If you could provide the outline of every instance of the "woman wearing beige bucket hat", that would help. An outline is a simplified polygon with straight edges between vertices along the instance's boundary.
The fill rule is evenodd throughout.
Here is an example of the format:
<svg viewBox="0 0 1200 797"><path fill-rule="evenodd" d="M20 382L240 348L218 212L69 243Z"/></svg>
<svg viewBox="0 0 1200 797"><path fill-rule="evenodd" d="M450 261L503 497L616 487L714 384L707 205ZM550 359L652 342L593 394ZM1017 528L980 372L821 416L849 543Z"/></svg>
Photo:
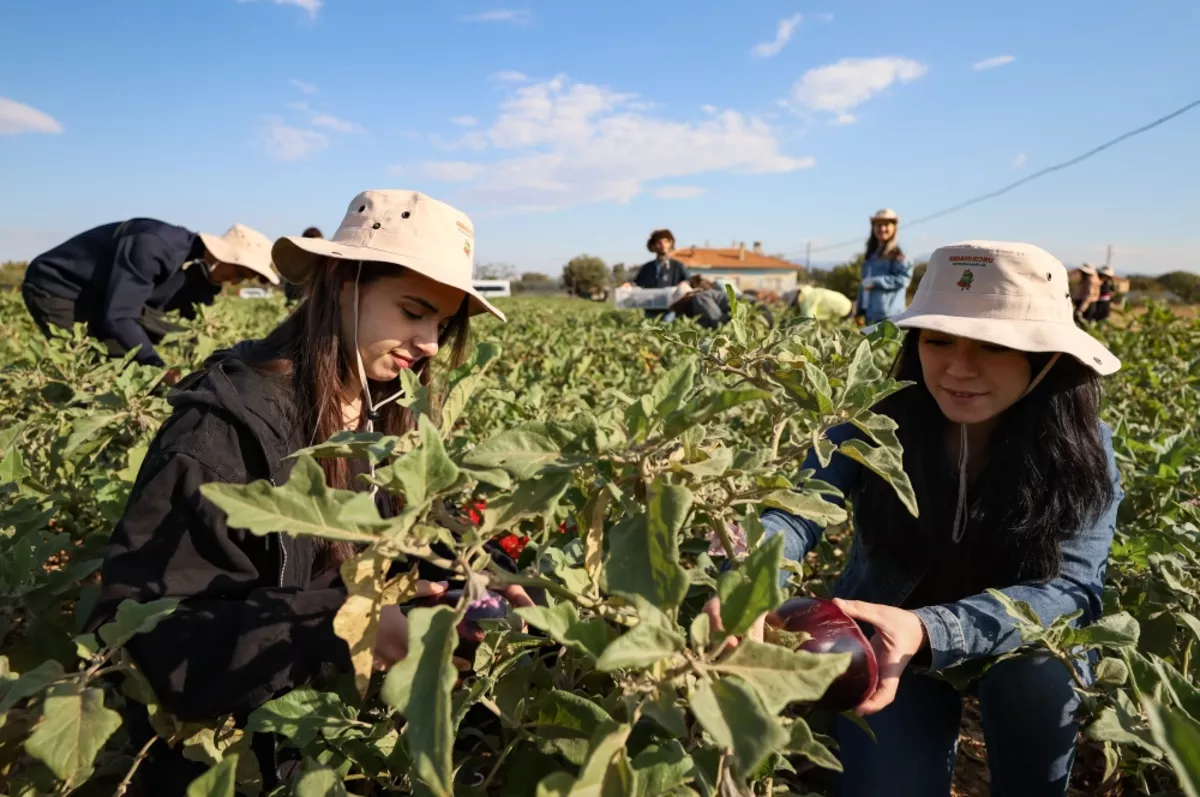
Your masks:
<svg viewBox="0 0 1200 797"><path fill-rule="evenodd" d="M224 514L200 495L200 485L211 482L286 481L294 462L288 455L343 430L371 430L398 435L414 427L412 414L398 402L401 371L409 370L428 385L430 359L448 347L451 367L464 360L471 315L504 315L475 292L471 282L474 233L469 217L449 206L414 191L369 191L356 196L332 239L288 237L275 242L274 257L285 278L306 284L305 298L264 340L247 341L213 357L202 370L186 378L172 397L173 413L150 446L122 518L112 535L102 574L102 595L88 627L104 622L124 597L144 601L167 596L183 599L175 613L129 646L163 706L181 718L204 719L231 713L243 716L265 701L327 670L350 671L348 645L333 632L333 621L347 594L337 577L339 564L355 553L353 545L284 534L258 536L227 527ZM190 779L204 770L161 744L139 772L155 795L183 794ZM374 651L377 667L387 667L406 655L407 625L399 606L384 607ZM328 485L341 489L362 489L357 475L371 467L367 461L322 460ZM421 568L420 596L445 593L447 572ZM285 750L260 750L260 765L270 789L281 774L273 758ZM522 589L512 587L503 593L516 606L532 605ZM384 518L399 509L385 492L375 498ZM510 566L497 546L492 552L503 566Z"/></svg>
<svg viewBox="0 0 1200 797"><path fill-rule="evenodd" d="M1117 371L1120 361L1074 323L1066 268L1047 252L1027 244L975 241L936 249L910 309L891 320L907 332L892 371L895 377L915 384L883 400L874 411L895 425L920 514L914 518L883 479L853 459L835 455L825 468L813 453L802 467L853 501L855 530L846 566L833 591L845 613L871 626L880 668L879 688L859 706L878 742L840 718L837 731L845 772L840 777L840 796L932 797L949 794L962 709L961 693L937 675L962 664L975 665L980 673L967 690L979 697L994 797L1039 797L1066 794L1078 727L1072 715L1078 701L1070 675L1060 662L1035 655L983 665L1023 644L1019 632L991 588L1030 605L1044 622L1077 613L1076 624L1086 625L1101 616L1103 579L1121 494L1109 430L1099 421L1100 377ZM768 536L784 535L786 556L799 561L815 548L824 530L817 522L771 509L761 517ZM832 430L828 437L838 445L854 437L870 442L871 432L852 423ZM1090 662L1076 663L1087 679Z"/></svg>

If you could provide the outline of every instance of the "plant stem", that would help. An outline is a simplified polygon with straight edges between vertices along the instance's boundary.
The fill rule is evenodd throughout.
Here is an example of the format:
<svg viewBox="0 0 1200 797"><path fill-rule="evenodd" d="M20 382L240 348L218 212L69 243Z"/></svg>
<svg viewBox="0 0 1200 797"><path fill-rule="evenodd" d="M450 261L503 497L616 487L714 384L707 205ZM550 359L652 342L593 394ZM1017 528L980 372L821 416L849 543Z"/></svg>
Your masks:
<svg viewBox="0 0 1200 797"><path fill-rule="evenodd" d="M128 789L137 770L148 754L152 746L158 739L157 735L152 735L150 739L144 744L137 754L130 769L118 786L114 793L114 797L122 797Z"/></svg>

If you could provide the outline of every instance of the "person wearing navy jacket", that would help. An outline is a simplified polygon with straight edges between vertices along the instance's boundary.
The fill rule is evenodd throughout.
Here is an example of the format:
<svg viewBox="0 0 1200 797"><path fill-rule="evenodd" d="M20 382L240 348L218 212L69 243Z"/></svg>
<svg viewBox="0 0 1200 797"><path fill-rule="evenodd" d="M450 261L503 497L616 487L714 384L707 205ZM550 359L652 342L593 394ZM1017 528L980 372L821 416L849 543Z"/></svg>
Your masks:
<svg viewBox="0 0 1200 797"><path fill-rule="evenodd" d="M182 227L147 218L136 219L106 224L84 232L33 259L26 272L21 292L28 309L42 333L49 338L51 326L69 330L76 323L86 323L90 335L104 342L111 356L122 356L136 348L135 360L144 364L163 365L154 345L172 328L164 314L177 311L187 318L194 317L196 304L212 304L223 283L257 278L278 285L279 279L271 265L270 242L263 234L237 223L223 237L194 233Z"/></svg>

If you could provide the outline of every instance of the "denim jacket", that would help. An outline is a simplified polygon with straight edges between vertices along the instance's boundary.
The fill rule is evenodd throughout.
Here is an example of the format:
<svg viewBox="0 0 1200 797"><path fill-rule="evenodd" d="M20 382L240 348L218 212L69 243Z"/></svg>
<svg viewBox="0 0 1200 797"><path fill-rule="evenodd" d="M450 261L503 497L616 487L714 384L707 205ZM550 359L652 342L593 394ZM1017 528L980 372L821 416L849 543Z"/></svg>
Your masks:
<svg viewBox="0 0 1200 797"><path fill-rule="evenodd" d="M857 299L857 313L865 316L866 323L875 324L903 312L906 306L906 292L913 275L913 265L904 258L894 259L874 256L863 261L862 269L862 279Z"/></svg>
<svg viewBox="0 0 1200 797"><path fill-rule="evenodd" d="M1048 582L1034 581L1018 583L999 590L1011 598L1029 603L1044 623L1077 610L1084 611L1077 623L1086 626L1102 615L1102 590L1119 504L1123 497L1108 427L1101 425L1102 442L1107 452L1109 474L1115 486L1114 500L1093 526L1081 529L1061 546L1062 574ZM930 670L941 671L969 661L998 655L1021 646L1021 637L1002 605L985 592L946 604L915 609L925 628L931 653ZM845 568L833 588L836 597L895 606L902 605L926 574L920 569L908 570L890 560L867 553L856 529L869 510L865 508L855 512L855 533ZM800 560L815 547L824 529L815 522L773 508L761 516L768 537L783 533L787 558ZM812 477L834 485L853 501L863 478L863 465L836 453L827 468L822 468L811 451L803 467L817 471ZM836 444L862 434L848 424L829 431L828 438Z"/></svg>

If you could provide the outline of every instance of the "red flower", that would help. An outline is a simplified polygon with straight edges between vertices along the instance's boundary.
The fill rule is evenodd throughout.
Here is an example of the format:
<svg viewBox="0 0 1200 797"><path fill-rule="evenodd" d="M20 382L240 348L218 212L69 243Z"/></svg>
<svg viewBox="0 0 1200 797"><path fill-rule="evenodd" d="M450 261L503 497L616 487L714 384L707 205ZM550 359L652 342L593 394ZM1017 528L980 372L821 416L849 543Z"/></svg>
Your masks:
<svg viewBox="0 0 1200 797"><path fill-rule="evenodd" d="M507 533L498 539L498 543L507 554L513 559L518 559L529 541L529 537Z"/></svg>

